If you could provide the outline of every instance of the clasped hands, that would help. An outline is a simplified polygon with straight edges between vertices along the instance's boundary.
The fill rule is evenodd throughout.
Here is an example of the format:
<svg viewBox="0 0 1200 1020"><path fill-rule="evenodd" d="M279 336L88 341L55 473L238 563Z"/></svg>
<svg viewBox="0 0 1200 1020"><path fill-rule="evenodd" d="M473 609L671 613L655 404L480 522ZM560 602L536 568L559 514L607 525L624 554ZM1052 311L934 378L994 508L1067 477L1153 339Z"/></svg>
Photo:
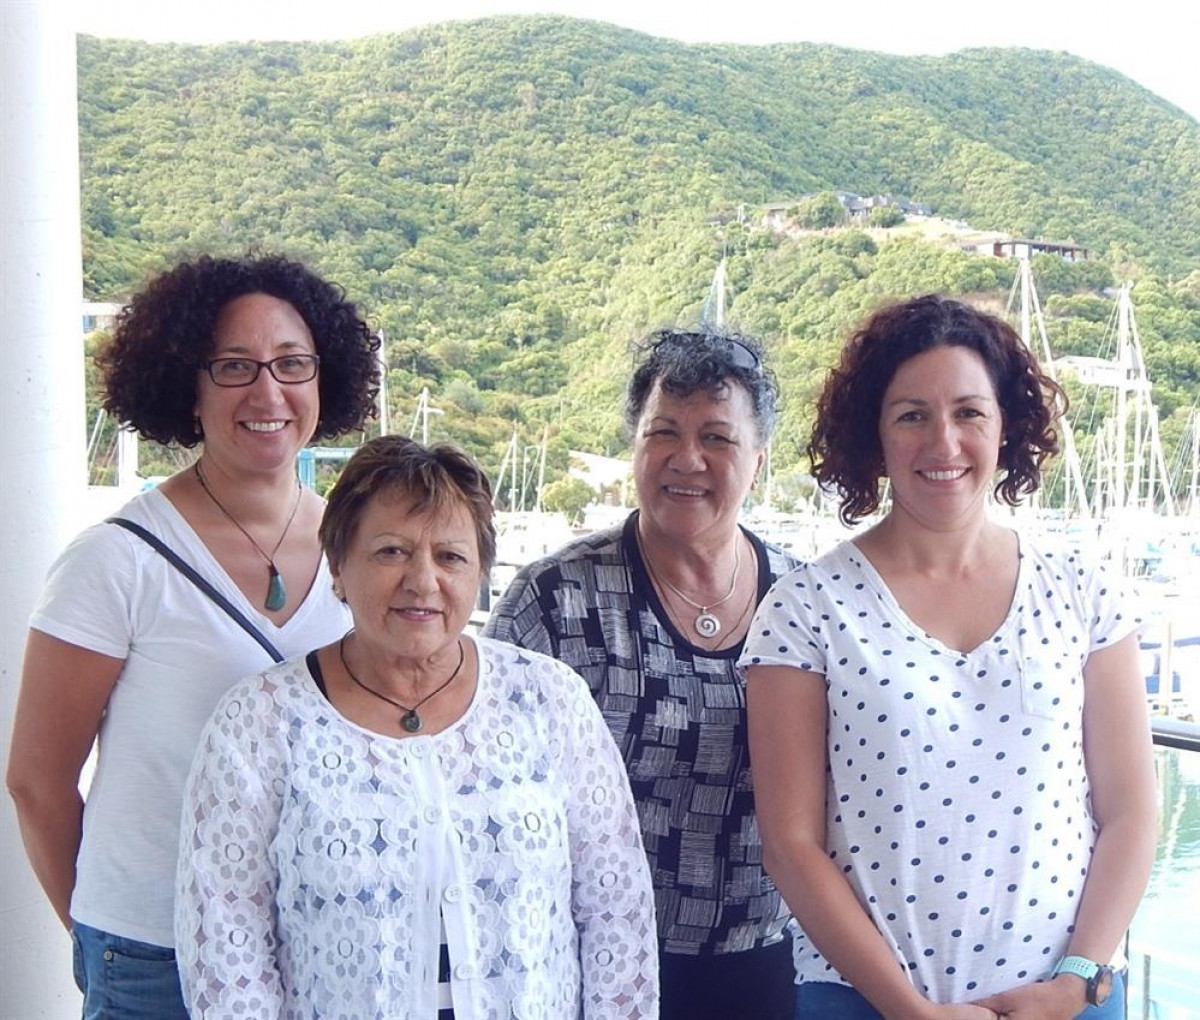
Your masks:
<svg viewBox="0 0 1200 1020"><path fill-rule="evenodd" d="M1080 980L1060 977L1050 981L1037 982L1021 986L969 1003L933 1005L930 1010L922 1010L921 1020L1073 1020L1086 1006L1084 983Z"/></svg>

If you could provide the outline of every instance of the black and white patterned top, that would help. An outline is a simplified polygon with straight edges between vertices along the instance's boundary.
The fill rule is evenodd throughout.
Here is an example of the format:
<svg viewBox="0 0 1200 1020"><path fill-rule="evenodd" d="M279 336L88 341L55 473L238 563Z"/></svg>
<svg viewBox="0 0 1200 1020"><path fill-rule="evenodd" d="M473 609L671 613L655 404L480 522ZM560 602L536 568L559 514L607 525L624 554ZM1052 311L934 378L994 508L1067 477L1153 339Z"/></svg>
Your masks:
<svg viewBox="0 0 1200 1020"><path fill-rule="evenodd" d="M786 906L762 867L761 841L754 816L746 733L744 686L735 668L741 645L711 652L692 644L674 626L659 599L637 548L635 511L622 526L594 534L522 569L492 613L484 631L487 635L555 656L586 678L626 762L654 878L660 946L664 952L696 955L740 952L781 940L788 917ZM795 559L746 532L756 551L760 599L775 578L795 566Z"/></svg>
<svg viewBox="0 0 1200 1020"><path fill-rule="evenodd" d="M937 1003L969 1001L1048 976L1067 947L1095 839L1082 736L1083 667L1090 654L1127 636L1138 624L1103 569L1072 552L1022 547L1017 587L1007 616L993 636L966 654L948 647L911 621L879 575L851 542L780 579L760 606L746 643L741 665L785 665L825 676L828 690L827 848L916 988ZM793 942L798 980L841 980L801 931Z"/></svg>

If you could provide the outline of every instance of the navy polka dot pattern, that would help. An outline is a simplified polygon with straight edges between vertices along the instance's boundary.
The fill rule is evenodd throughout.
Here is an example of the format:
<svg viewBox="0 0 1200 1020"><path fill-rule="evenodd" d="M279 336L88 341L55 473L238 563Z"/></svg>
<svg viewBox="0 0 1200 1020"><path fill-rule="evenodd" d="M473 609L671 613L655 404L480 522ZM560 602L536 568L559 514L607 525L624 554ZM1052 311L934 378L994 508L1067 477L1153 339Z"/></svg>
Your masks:
<svg viewBox="0 0 1200 1020"><path fill-rule="evenodd" d="M1137 627L1102 570L1074 553L1022 548L1018 585L1009 613L995 634L967 654L947 647L909 620L881 578L852 543L847 543L780 579L759 607L739 665L786 665L825 676L828 689L828 850L918 989L937 1003L969 1000L1045 977L1067 945L1095 837L1082 749L1083 665L1090 652L1116 642ZM796 941L797 980L841 981L801 931Z"/></svg>

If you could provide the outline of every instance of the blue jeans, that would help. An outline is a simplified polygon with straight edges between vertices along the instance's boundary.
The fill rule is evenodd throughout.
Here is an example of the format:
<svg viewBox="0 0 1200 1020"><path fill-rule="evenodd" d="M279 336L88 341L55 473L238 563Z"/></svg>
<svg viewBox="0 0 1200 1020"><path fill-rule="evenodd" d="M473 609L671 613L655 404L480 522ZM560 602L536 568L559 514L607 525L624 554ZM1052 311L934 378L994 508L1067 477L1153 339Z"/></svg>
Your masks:
<svg viewBox="0 0 1200 1020"><path fill-rule="evenodd" d="M82 1020L189 1020L182 997L174 950L110 934L76 922L72 929L74 979L84 997Z"/></svg>
<svg viewBox="0 0 1200 1020"><path fill-rule="evenodd" d="M795 1020L883 1020L882 1015L872 1007L862 995L849 986L826 982L805 982L796 986ZM1104 1006L1087 1006L1075 1020L1125 1020L1125 976L1119 972L1115 975L1112 993Z"/></svg>

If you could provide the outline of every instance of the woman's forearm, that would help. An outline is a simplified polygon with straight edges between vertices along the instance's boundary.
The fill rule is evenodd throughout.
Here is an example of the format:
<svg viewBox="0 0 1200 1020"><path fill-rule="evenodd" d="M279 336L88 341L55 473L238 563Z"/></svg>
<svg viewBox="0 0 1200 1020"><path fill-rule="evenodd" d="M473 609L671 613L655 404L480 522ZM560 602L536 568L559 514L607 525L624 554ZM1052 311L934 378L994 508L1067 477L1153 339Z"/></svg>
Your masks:
<svg viewBox="0 0 1200 1020"><path fill-rule="evenodd" d="M76 863L82 836L83 799L79 790L80 774L94 744L107 701L125 662L96 653L32 629L28 637L7 772L7 784L14 801L24 844L32 866L55 911L65 926L70 927L69 908L75 883Z"/></svg>
<svg viewBox="0 0 1200 1020"><path fill-rule="evenodd" d="M767 847L766 867L806 935L828 963L890 1020L917 1016L928 1001L917 992L837 866L822 848L793 843L787 847Z"/></svg>
<svg viewBox="0 0 1200 1020"><path fill-rule="evenodd" d="M1070 953L1103 963L1113 955L1131 921L1144 892L1154 860L1157 832L1158 798L1136 635L1131 635L1114 646L1090 655L1085 665L1084 748L1093 812L1098 831L1069 946Z"/></svg>
<svg viewBox="0 0 1200 1020"><path fill-rule="evenodd" d="M66 928L70 928L70 903L75 883L76 865L82 830L83 800L75 786L60 790L55 784L36 784L11 783L10 788L26 853L36 876L57 915Z"/></svg>
<svg viewBox="0 0 1200 1020"><path fill-rule="evenodd" d="M1157 827L1154 811L1113 821L1104 825L1097 837L1068 952L1102 963L1107 962L1119 947L1143 896L1154 860Z"/></svg>
<svg viewBox="0 0 1200 1020"><path fill-rule="evenodd" d="M991 1020L991 1011L974 1005L936 1005L916 990L900 960L877 928L837 863L830 858L826 848L827 761L827 708L824 678L789 667L755 665L748 670L749 728L757 813L764 849L764 865L807 935L824 959L890 1020Z"/></svg>

